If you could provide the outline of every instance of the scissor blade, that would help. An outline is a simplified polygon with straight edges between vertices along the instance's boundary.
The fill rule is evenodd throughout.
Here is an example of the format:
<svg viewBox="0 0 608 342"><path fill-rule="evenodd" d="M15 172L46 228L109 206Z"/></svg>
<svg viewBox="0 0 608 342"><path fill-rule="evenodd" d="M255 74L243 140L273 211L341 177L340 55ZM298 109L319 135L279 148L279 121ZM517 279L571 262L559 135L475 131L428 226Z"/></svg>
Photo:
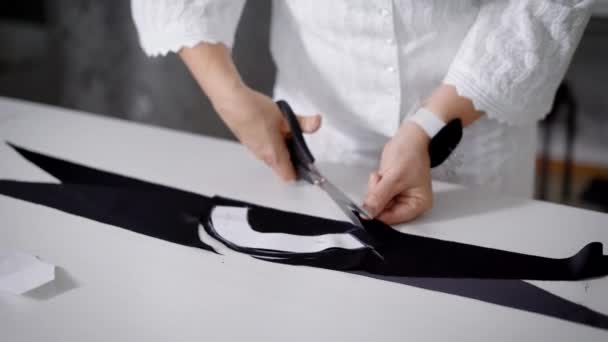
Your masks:
<svg viewBox="0 0 608 342"><path fill-rule="evenodd" d="M353 224L365 230L366 230L365 226L362 223L360 217L355 214L353 210L357 211L361 215L365 215L369 218L368 214L359 207L339 189L326 179L325 178L323 182L317 183L334 201L342 211L350 220ZM375 255L383 261L385 260L383 256L371 245L364 243L368 246Z"/></svg>
<svg viewBox="0 0 608 342"><path fill-rule="evenodd" d="M347 217L356 225L360 227L365 229L359 217L354 213L357 212L361 215L368 216L366 212L356 204L338 188L329 181L326 179L322 182L318 184L336 203Z"/></svg>

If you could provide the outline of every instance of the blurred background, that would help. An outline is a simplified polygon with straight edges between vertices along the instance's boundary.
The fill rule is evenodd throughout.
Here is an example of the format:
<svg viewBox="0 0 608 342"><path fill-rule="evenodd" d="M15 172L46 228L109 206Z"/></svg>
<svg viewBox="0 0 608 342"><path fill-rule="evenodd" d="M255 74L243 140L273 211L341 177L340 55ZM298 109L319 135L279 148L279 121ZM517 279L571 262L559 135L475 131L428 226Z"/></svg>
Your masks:
<svg viewBox="0 0 608 342"><path fill-rule="evenodd" d="M159 58L147 58L140 48L131 15L129 0L94 1L90 0L27 0L0 3L0 95L66 107L186 131L233 139L232 135L214 113L209 103L176 55ZM558 92L553 110L541 124L538 148L536 198L608 212L608 0L597 0L593 15L564 81ZM274 69L268 49L270 0L247 1L238 31L234 51L234 59L246 82L261 91L270 94L274 80Z"/></svg>

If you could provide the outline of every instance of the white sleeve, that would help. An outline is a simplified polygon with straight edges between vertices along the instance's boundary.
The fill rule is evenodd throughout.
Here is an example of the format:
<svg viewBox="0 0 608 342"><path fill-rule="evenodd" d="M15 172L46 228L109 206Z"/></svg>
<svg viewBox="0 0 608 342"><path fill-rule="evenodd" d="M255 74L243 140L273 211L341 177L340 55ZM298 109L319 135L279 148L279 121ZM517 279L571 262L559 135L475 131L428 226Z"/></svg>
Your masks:
<svg viewBox="0 0 608 342"><path fill-rule="evenodd" d="M488 116L510 124L530 123L543 118L550 110L556 90L563 78L589 18L593 0L502 0L498 1L484 1L477 18L467 34L444 79L444 83L455 86L459 94L471 99L476 109L485 112Z"/></svg>
<svg viewBox="0 0 608 342"><path fill-rule="evenodd" d="M183 47L191 47L201 42L222 43L231 48L233 44L236 30L241 13L244 6L245 0L131 0L131 6L132 14L139 36L140 43L145 53L151 56L158 55L164 55L170 52L177 52Z"/></svg>

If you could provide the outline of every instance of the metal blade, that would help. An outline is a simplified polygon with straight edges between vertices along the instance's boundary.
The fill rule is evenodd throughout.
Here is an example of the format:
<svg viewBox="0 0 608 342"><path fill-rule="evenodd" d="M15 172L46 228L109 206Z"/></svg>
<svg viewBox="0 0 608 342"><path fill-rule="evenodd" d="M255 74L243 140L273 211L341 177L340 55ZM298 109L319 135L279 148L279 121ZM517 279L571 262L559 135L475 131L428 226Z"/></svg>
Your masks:
<svg viewBox="0 0 608 342"><path fill-rule="evenodd" d="M342 211L350 220L353 224L365 230L366 230L359 217L360 216L355 215L354 210L362 215L368 215L351 200L341 191L330 182L326 178L324 181L317 184L330 196ZM374 255L375 255L383 261L386 259L372 246L362 241L361 242L368 246Z"/></svg>
<svg viewBox="0 0 608 342"><path fill-rule="evenodd" d="M367 219L371 219L371 217L361 208L356 204L338 188L334 185L328 180L324 178L324 181L320 182L318 185L336 202L340 208L350 220L358 226L363 227L359 217L354 212L358 213L362 216Z"/></svg>
<svg viewBox="0 0 608 342"><path fill-rule="evenodd" d="M338 206L341 210L349 219L353 224L366 231L366 229L361 220L360 215L367 219L372 219L372 217L363 209L356 204L340 190L321 174L317 168L312 163L308 165L306 172L307 177L313 184L322 188ZM362 241L360 242L369 247L373 254L377 256L380 260L385 261L384 257L378 252L374 246ZM362 240L355 235L352 235L356 238Z"/></svg>

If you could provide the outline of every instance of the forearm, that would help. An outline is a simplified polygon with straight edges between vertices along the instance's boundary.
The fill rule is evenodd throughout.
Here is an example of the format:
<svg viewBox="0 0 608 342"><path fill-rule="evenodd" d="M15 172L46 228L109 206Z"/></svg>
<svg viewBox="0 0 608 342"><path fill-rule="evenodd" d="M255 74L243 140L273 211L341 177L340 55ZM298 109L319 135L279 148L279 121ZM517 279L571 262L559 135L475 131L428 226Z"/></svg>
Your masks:
<svg viewBox="0 0 608 342"><path fill-rule="evenodd" d="M483 112L477 111L474 106L471 100L465 97L459 96L454 87L450 85L443 84L439 86L423 104L424 107L440 116L443 121L447 123L455 119L461 119L463 126L466 127L482 116Z"/></svg>
<svg viewBox="0 0 608 342"><path fill-rule="evenodd" d="M239 141L249 149L256 157L264 162L276 172L283 180L293 180L296 176L285 141L285 137L289 130L287 122L273 99L246 86L242 80L232 60L229 49L222 44L201 43L192 48L181 48L179 54L202 89L210 99L217 113ZM320 115L297 117L302 131L306 133L313 133L320 127Z"/></svg>
<svg viewBox="0 0 608 342"><path fill-rule="evenodd" d="M221 43L213 44L203 42L192 48L182 48L178 53L190 71L197 82L209 98L215 108L222 107L224 103L229 102L231 95L244 87L244 84L232 60L229 49Z"/></svg>

